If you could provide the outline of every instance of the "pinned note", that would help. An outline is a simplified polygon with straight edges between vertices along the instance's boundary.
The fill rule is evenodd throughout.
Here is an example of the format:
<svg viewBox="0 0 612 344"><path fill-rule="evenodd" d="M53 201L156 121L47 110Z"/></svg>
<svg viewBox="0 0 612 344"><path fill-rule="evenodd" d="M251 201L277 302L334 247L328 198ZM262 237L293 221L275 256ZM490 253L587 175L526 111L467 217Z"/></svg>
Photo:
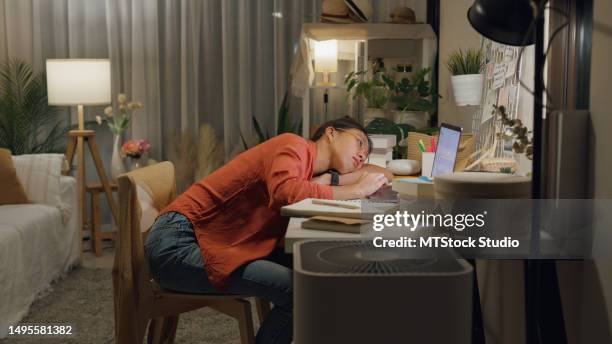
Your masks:
<svg viewBox="0 0 612 344"><path fill-rule="evenodd" d="M507 65L504 63L499 63L501 64L496 64L495 67L493 75L493 80L492 89L497 89L503 86L505 81Z"/></svg>

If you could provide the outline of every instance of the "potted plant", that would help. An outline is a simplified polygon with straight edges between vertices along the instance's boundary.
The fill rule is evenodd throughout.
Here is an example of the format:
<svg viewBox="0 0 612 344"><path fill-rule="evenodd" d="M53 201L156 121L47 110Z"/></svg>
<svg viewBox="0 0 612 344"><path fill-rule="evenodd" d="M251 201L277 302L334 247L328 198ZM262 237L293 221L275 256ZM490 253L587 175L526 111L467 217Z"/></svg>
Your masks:
<svg viewBox="0 0 612 344"><path fill-rule="evenodd" d="M96 116L96 120L100 126L105 122L114 135L113 144L113 150L111 158L111 175L114 181L121 174L125 172L125 167L120 155L120 146L121 134L128 126L131 122L134 111L143 108L143 104L140 102L128 101L126 94L118 94L117 99L119 105L119 109L116 113L112 106L109 106L104 109L104 114Z"/></svg>
<svg viewBox="0 0 612 344"><path fill-rule="evenodd" d="M348 74L344 81L347 88L347 93L353 91L353 99L360 97L365 101L366 105L364 113L364 125L368 125L374 118L381 117L386 118L387 114L385 108L389 100L389 93L383 80L384 75L384 70L379 70L373 73L371 79L367 80L362 80L367 71L353 71Z"/></svg>
<svg viewBox="0 0 612 344"><path fill-rule="evenodd" d="M406 144L405 139L410 131L415 131L414 127L408 124L402 123L398 124L386 118L374 118L365 128L368 134L379 134L396 135L396 144L393 148L393 159L403 159L406 155Z"/></svg>
<svg viewBox="0 0 612 344"><path fill-rule="evenodd" d="M57 153L65 151L63 143L66 139L66 134L69 128L64 127L59 113L56 108L49 105L47 99L47 92L45 74L35 72L29 64L19 59L0 62L0 147L9 149L13 155L49 153Z"/></svg>
<svg viewBox="0 0 612 344"><path fill-rule="evenodd" d="M393 113L393 119L395 123L401 123L408 124L416 128L422 128L427 126L428 114L436 107L432 100L432 96L434 96L433 88L430 82L426 80L428 75L431 73L431 68L425 68L416 72L409 78L403 78L399 81L395 81L392 77L384 74L383 79L391 94L390 98L396 109Z"/></svg>
<svg viewBox="0 0 612 344"><path fill-rule="evenodd" d="M149 152L150 146L149 140L144 140L130 140L126 142L122 145L121 150L122 155L130 158L131 162L131 170L135 170L143 166L141 159L145 153Z"/></svg>
<svg viewBox="0 0 612 344"><path fill-rule="evenodd" d="M446 64L448 69L452 75L451 80L453 92L457 106L480 105L484 80L484 76L481 72L484 62L484 57L481 50L473 49L468 49L464 51L460 49L450 55Z"/></svg>

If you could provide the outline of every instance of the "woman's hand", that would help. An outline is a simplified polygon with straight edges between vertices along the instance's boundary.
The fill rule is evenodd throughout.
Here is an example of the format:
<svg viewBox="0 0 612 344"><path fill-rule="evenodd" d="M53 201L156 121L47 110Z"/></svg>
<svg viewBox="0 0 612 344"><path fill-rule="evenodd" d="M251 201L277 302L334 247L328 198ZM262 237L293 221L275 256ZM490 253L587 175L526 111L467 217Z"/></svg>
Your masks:
<svg viewBox="0 0 612 344"><path fill-rule="evenodd" d="M355 184L351 185L351 186L359 197L362 198L370 195L374 193L381 187L390 183L384 173L374 173L364 172L360 177Z"/></svg>
<svg viewBox="0 0 612 344"><path fill-rule="evenodd" d="M331 174L329 173L324 173L310 179L312 180L310 181L317 184L326 185L330 185L331 183Z"/></svg>

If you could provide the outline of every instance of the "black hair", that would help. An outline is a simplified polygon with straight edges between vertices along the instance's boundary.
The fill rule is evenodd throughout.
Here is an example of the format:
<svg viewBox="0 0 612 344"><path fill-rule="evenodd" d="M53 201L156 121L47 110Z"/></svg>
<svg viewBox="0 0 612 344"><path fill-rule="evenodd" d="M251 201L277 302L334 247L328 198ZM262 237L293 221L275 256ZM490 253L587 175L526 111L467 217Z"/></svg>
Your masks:
<svg viewBox="0 0 612 344"><path fill-rule="evenodd" d="M367 139L368 145L368 156L372 150L372 142L370 138L367 133L366 129L358 122L352 118L344 115L344 117L328 121L320 126L311 137L311 141L316 141L320 139L324 135L326 128L331 127L337 130L341 130L356 129L360 131L364 134Z"/></svg>

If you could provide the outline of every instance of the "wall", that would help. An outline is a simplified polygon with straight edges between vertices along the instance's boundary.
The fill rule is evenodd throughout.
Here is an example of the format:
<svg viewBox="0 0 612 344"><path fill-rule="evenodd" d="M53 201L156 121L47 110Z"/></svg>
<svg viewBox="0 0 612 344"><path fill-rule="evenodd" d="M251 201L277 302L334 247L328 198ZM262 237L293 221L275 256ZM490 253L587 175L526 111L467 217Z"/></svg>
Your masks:
<svg viewBox="0 0 612 344"><path fill-rule="evenodd" d="M473 115L477 109L475 106L457 107L454 102L451 85L450 74L445 64L447 58L450 53L459 48L479 48L481 43L481 35L472 28L467 18L467 12L469 8L473 3L473 0L440 0L440 7L439 59L439 92L442 97L439 101L438 122L440 123L445 122L463 127L465 132L471 132Z"/></svg>
<svg viewBox="0 0 612 344"><path fill-rule="evenodd" d="M590 99L589 109L591 114L589 152L588 179L591 197L597 199L608 199L604 207L594 207L593 255L597 258L592 260L557 262L558 273L561 290L568 343L607 343L611 341L612 317L612 262L609 244L612 240L610 229L612 218L610 209L612 194L612 155L610 151L612 140L610 133L612 126L612 109L610 105L610 92L609 81L612 77L612 68L610 64L612 57L612 3L608 0L593 0L593 22L590 82Z"/></svg>

